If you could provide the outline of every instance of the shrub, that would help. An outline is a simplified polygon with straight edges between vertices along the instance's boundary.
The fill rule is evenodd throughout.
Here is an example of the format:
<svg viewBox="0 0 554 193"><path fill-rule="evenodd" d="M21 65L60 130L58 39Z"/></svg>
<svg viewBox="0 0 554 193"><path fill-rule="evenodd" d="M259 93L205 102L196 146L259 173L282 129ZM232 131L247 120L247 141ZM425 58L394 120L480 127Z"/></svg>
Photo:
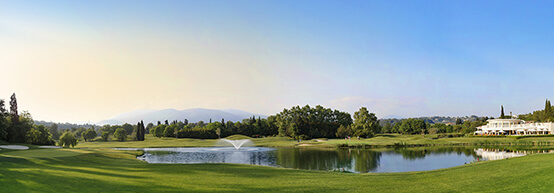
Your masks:
<svg viewBox="0 0 554 193"><path fill-rule="evenodd" d="M109 136L109 132L105 131L103 132L102 133L101 137L103 141L108 141Z"/></svg>
<svg viewBox="0 0 554 193"><path fill-rule="evenodd" d="M69 146L73 147L78 143L76 138L75 137L73 133L69 132L65 132L60 138L59 143L60 146L69 147Z"/></svg>
<svg viewBox="0 0 554 193"><path fill-rule="evenodd" d="M115 131L114 135L117 139L119 141L125 141L126 137L127 137L127 133L125 129L121 128L119 128Z"/></svg>
<svg viewBox="0 0 554 193"><path fill-rule="evenodd" d="M28 142L35 145L55 145L55 141L53 139L52 141L51 135L48 130L44 125L39 125L32 128L31 129L27 134L28 138Z"/></svg>

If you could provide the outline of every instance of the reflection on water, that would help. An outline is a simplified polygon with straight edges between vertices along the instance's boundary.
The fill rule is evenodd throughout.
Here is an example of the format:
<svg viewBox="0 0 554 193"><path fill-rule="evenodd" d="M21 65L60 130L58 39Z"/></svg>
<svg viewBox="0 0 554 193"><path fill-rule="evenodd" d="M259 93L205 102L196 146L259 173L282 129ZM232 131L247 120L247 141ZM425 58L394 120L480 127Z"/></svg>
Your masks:
<svg viewBox="0 0 554 193"><path fill-rule="evenodd" d="M145 154L138 158L151 163L185 163L189 164L208 163L234 163L256 165L274 165L275 158L273 153L274 149L270 148L250 147L244 147L238 150L232 147L216 147L214 148L144 148Z"/></svg>
<svg viewBox="0 0 554 193"><path fill-rule="evenodd" d="M365 173L370 172L399 172L431 170L451 167L473 162L480 159L482 155L472 148L457 147L439 148L413 148L387 149L378 151L369 149L350 149L340 148L336 149L318 148L276 148L246 147L236 150L231 147L210 147L208 148L150 148L138 149L120 148L120 150L144 150L145 154L139 158L151 163L184 163L188 164L203 163L233 163L257 165L312 170L336 170Z"/></svg>
<svg viewBox="0 0 554 193"><path fill-rule="evenodd" d="M493 160L504 159L509 158L523 156L527 154L521 151L508 151L496 149L486 149L480 148L475 150L476 154L478 155L485 160Z"/></svg>
<svg viewBox="0 0 554 193"><path fill-rule="evenodd" d="M505 159L509 158L516 157L524 156L528 154L543 153L553 153L554 151L554 150L503 150L492 148L493 149L479 148L475 150L476 154L485 160L494 160Z"/></svg>

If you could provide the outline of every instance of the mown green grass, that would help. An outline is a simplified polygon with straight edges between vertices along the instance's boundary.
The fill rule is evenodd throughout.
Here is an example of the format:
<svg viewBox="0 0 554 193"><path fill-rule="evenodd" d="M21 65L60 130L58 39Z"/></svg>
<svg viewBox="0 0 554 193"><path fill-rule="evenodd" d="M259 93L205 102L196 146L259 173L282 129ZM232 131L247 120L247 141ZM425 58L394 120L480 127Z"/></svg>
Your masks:
<svg viewBox="0 0 554 193"><path fill-rule="evenodd" d="M102 141L87 142L81 141L77 144L76 148L102 148L125 147L134 148L157 147L210 147L216 145L217 139L201 139L179 138L180 139L172 138L158 138L151 135L145 135L145 141L124 141L126 142L110 141L106 142ZM272 147L292 147L298 145L297 141L289 138L273 137L267 138L248 138L253 141L255 145L259 146ZM238 138L245 138L238 136L231 136L231 139Z"/></svg>
<svg viewBox="0 0 554 193"><path fill-rule="evenodd" d="M256 146L273 147L291 147L300 146L323 147L353 146L387 147L400 145L407 146L458 146L462 145L469 146L494 146L498 145L517 146L531 146L535 145L548 146L554 146L554 137L533 137L521 139L517 139L512 137L500 138L474 137L445 138L437 139L433 139L428 135L424 136L418 135L403 135L391 134L389 135L379 135L375 137L367 139L357 139L353 138L349 140L341 139L332 139L324 141L308 140L298 142L290 138L277 137L259 138L251 138ZM79 142L76 147L83 148L100 148L123 147L135 147L139 148L150 147L207 147L216 145L216 139L193 139L157 138L147 135L145 141L108 142Z"/></svg>
<svg viewBox="0 0 554 193"><path fill-rule="evenodd" d="M232 164L199 164L195 165L175 164L149 164L135 159L132 152L125 152L108 149L34 149L25 151L17 150L0 150L0 192L502 192L550 192L554 186L554 154L538 154L504 160L481 162L445 169L421 172L368 174L360 174L299 170Z"/></svg>

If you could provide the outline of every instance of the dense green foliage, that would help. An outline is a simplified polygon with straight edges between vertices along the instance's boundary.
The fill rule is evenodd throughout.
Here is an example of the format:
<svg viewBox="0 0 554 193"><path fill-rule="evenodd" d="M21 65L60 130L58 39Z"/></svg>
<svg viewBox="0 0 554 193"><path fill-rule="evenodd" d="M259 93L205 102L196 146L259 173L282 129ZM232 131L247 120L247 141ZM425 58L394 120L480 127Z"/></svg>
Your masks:
<svg viewBox="0 0 554 193"><path fill-rule="evenodd" d="M15 93L10 97L10 112L8 113L6 112L2 101L2 107L0 107L2 110L1 116L3 117L1 122L5 122L0 125L0 127L5 127L2 129L0 128L0 137L5 135L5 140L11 143L26 143L29 141L27 135L33 126L33 121L30 113L24 111L20 116L19 114L17 105L17 101Z"/></svg>
<svg viewBox="0 0 554 193"><path fill-rule="evenodd" d="M43 125L47 127L50 127L55 124L57 128L57 129L62 130L74 128L83 128L88 129L94 127L98 127L97 125L85 123L85 124L64 123L58 123L49 121L35 120L34 119L34 124L37 125Z"/></svg>
<svg viewBox="0 0 554 193"><path fill-rule="evenodd" d="M135 131L133 131L135 138L134 136L134 140L139 141L144 141L146 129L142 120L139 123L138 121L136 128L135 126Z"/></svg>
<svg viewBox="0 0 554 193"><path fill-rule="evenodd" d="M61 135L63 136L61 136L58 144L60 145L58 146L69 147L69 146L74 147L78 143L77 139L76 139L74 134L70 132L66 131L66 132Z"/></svg>
<svg viewBox="0 0 554 193"><path fill-rule="evenodd" d="M253 118L245 119L241 122L234 123L230 120L224 124L220 122L214 122L207 124L201 121L197 123L189 123L185 118L185 122L175 121L172 122L168 125L159 123L159 125L152 128L148 131L155 137L166 137L189 138L214 139L219 137L226 137L231 135L238 134L256 137L277 135L277 130L275 126L270 125L270 119L264 119L252 117ZM217 133L218 129L220 132L218 137Z"/></svg>
<svg viewBox="0 0 554 193"><path fill-rule="evenodd" d="M55 124L50 125L49 127L49 131L52 135L52 138L55 140L59 140L60 136L59 130L58 129L58 125L54 123Z"/></svg>
<svg viewBox="0 0 554 193"><path fill-rule="evenodd" d="M427 125L423 120L415 119L409 118L411 119L406 119L401 122L401 124L395 124L393 127L392 132L394 133L413 134L423 134L427 133Z"/></svg>
<svg viewBox="0 0 554 193"><path fill-rule="evenodd" d="M51 135L48 130L44 125L40 125L36 126L36 125L28 132L27 136L29 137L27 139L30 144L39 145L55 145L55 141L52 139Z"/></svg>
<svg viewBox="0 0 554 193"><path fill-rule="evenodd" d="M528 114L521 115L520 114L518 118L526 121L547 122L553 122L554 120L554 112L552 108L551 102L548 100L546 100L545 104L545 108L542 110L538 110Z"/></svg>
<svg viewBox="0 0 554 193"><path fill-rule="evenodd" d="M86 141L89 140L89 141L92 140L97 137L97 132L93 129L95 128L91 128L89 129L88 129L84 132L81 134L83 139Z"/></svg>
<svg viewBox="0 0 554 193"><path fill-rule="evenodd" d="M394 124L386 123L381 130L381 133L390 133L413 134L431 134L454 133L467 134L476 131L476 127L483 125L487 123L488 118L484 117L482 118L478 117L473 121L461 121L461 119L455 124L448 124L439 123L431 124L427 123L422 119L415 118L403 119L396 122Z"/></svg>
<svg viewBox="0 0 554 193"><path fill-rule="evenodd" d="M280 113L276 114L274 119L280 136L286 136L296 138L332 138L336 137L337 130L342 125L347 126L353 123L351 115L348 113L335 110L334 111L328 108L325 108L319 105L312 109L309 105L303 107L295 106L289 110L285 109Z"/></svg>
<svg viewBox="0 0 554 193"><path fill-rule="evenodd" d="M110 135L109 132L105 131L103 131L101 135L101 139L104 141L108 141Z"/></svg>
<svg viewBox="0 0 554 193"><path fill-rule="evenodd" d="M125 141L126 137L127 137L127 133L125 129L121 128L118 128L114 133L114 137L116 137L118 141Z"/></svg>
<svg viewBox="0 0 554 193"><path fill-rule="evenodd" d="M0 142L19 143L27 143L39 145L48 145L55 144L52 138L48 128L42 125L35 125L30 113L23 111L20 116L17 107L17 100L14 92L10 99L10 113L6 109L4 100L0 100Z"/></svg>
<svg viewBox="0 0 554 193"><path fill-rule="evenodd" d="M8 138L8 128L10 124L9 120L8 119L8 115L9 115L6 109L5 108L5 103L3 99L0 99L0 143L3 141L8 141L7 136Z"/></svg>
<svg viewBox="0 0 554 193"><path fill-rule="evenodd" d="M367 138L372 137L379 132L381 127L380 128L379 122L376 117L374 113L369 113L369 112L366 107L361 107L359 111L355 112L354 117L354 122L352 125L352 134L356 136L363 136Z"/></svg>
<svg viewBox="0 0 554 193"><path fill-rule="evenodd" d="M419 119L424 121L426 123L431 124L431 125L440 123L445 124L454 124L460 120L462 121L460 122L472 121L476 121L476 120L485 118L486 119L490 119L487 117L481 117L474 115L470 115L472 116L455 117L441 116L436 116L418 117L414 119ZM390 118L388 119L380 119L380 126L384 126L388 123L392 125L402 121L405 119L395 118Z"/></svg>
<svg viewBox="0 0 554 193"><path fill-rule="evenodd" d="M131 135L134 130L134 126L128 123L123 124L121 127L121 129L122 127L125 131L127 135Z"/></svg>

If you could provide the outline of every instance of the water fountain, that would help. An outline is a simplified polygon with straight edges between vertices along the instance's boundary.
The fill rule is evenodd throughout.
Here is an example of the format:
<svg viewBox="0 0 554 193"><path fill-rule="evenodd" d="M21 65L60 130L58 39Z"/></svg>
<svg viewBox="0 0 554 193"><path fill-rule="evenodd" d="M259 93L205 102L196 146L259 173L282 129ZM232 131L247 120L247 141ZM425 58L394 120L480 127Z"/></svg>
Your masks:
<svg viewBox="0 0 554 193"><path fill-rule="evenodd" d="M225 139L221 139L215 144L217 145L221 145L230 144L237 150L238 150L243 146L249 146L253 145L253 143L250 139L234 140Z"/></svg>

